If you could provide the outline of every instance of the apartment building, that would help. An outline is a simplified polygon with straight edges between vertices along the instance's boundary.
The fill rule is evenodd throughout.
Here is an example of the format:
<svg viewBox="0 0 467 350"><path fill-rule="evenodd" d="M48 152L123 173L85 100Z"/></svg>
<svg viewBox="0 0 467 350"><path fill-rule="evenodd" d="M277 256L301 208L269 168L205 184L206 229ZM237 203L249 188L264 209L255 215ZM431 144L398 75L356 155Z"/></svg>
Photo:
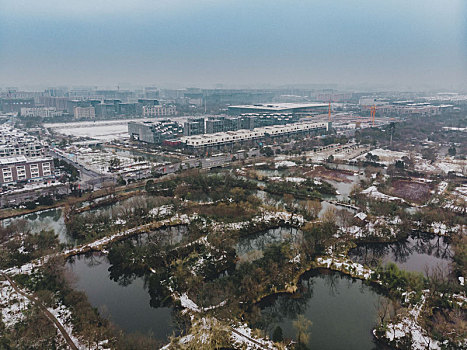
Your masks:
<svg viewBox="0 0 467 350"><path fill-rule="evenodd" d="M176 115L176 108L177 107L173 106L153 105L149 105L147 106L143 106L142 109L142 115L146 117L170 116Z"/></svg>
<svg viewBox="0 0 467 350"><path fill-rule="evenodd" d="M38 140L35 136L30 135L22 130L16 129L11 125L5 124L0 126L0 157L18 156L21 155L29 157L38 157L43 156L47 148L47 144Z"/></svg>
<svg viewBox="0 0 467 350"><path fill-rule="evenodd" d="M95 114L95 108L91 106L92 107L75 107L73 110L75 119L94 119L96 115Z"/></svg>
<svg viewBox="0 0 467 350"><path fill-rule="evenodd" d="M62 116L63 112L59 111L54 107L33 107L27 108L23 107L20 112L22 117L39 117L46 118L51 117Z"/></svg>
<svg viewBox="0 0 467 350"><path fill-rule="evenodd" d="M20 182L38 181L49 178L53 178L54 171L53 158L49 157L37 158L28 158L24 156L18 156L16 157L8 157L0 159L0 185L9 184Z"/></svg>

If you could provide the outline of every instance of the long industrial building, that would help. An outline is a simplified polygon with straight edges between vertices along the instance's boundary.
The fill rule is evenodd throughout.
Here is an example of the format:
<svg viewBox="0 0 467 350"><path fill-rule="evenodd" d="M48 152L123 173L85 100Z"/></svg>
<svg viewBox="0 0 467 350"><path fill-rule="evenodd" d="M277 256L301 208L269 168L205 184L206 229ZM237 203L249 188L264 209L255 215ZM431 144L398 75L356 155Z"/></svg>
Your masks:
<svg viewBox="0 0 467 350"><path fill-rule="evenodd" d="M214 147L223 145L268 137L275 137L298 133L313 132L322 132L327 131L331 127L331 123L293 123L294 124L268 126L251 130L242 130L191 136L186 136L179 139L181 143L190 148Z"/></svg>
<svg viewBox="0 0 467 350"><path fill-rule="evenodd" d="M324 103L268 103L266 104L243 105L229 106L228 109L229 113L233 114L252 113L290 113L296 115L306 115L312 113L320 113L328 109L328 104Z"/></svg>

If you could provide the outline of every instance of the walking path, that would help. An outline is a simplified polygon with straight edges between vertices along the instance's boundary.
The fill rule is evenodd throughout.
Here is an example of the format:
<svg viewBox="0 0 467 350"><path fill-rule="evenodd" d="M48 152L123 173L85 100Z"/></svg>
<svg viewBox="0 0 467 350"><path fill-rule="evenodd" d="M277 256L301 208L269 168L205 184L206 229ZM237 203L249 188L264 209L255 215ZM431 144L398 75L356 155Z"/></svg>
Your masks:
<svg viewBox="0 0 467 350"><path fill-rule="evenodd" d="M38 299L26 293L19 288L16 284L7 274L1 273L2 276L9 282L11 286L17 293L22 295L27 298L33 303L38 306L41 310L46 316L58 329L64 338L69 347L73 350L80 350L73 341L70 336L61 323Z"/></svg>

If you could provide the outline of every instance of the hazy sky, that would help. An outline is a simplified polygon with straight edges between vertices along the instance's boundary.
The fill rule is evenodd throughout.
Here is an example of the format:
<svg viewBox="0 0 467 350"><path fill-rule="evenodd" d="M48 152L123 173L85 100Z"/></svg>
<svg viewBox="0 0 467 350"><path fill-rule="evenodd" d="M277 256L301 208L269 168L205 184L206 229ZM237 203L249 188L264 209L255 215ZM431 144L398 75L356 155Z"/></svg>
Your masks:
<svg viewBox="0 0 467 350"><path fill-rule="evenodd" d="M167 86L211 86L219 82L226 86L331 83L410 87L414 88L438 86L448 88L467 87L467 0L301 0L67 0L0 0L0 86L43 85L94 85L111 87L120 84Z"/></svg>

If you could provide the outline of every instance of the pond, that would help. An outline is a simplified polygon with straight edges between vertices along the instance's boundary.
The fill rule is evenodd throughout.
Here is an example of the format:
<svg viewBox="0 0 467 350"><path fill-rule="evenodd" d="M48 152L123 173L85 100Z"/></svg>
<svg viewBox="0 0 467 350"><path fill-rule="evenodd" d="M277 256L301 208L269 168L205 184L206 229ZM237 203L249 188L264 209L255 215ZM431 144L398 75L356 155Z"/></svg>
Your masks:
<svg viewBox="0 0 467 350"><path fill-rule="evenodd" d="M271 337L277 326L281 327L284 338L297 340L295 322L300 314L312 322L309 332L308 348L324 350L355 349L361 350L377 348L372 332L373 328L377 325L377 315L379 302L382 297L374 288L364 284L363 282L335 272L323 271L311 271L302 276L298 292L291 294L282 294L267 298L258 304L261 311L258 322L253 325L265 331Z"/></svg>
<svg viewBox="0 0 467 350"><path fill-rule="evenodd" d="M187 225L177 225L175 226L171 226L140 234L130 239L136 245L141 245L157 243L158 244L162 244L165 246L172 246L180 243L183 239L189 232Z"/></svg>
<svg viewBox="0 0 467 350"><path fill-rule="evenodd" d="M60 242L68 244L76 245L76 240L68 234L64 219L62 208L56 208L18 216L19 217L5 219L0 221L1 225L6 226L16 220L26 220L28 227L33 233L37 233L43 230L51 230L53 229L58 236ZM119 206L130 205L136 202L141 202L147 198L146 196L139 196L125 199L115 203L103 205L92 209L82 214L89 213L97 214L99 213L108 214L112 217L113 211L118 210Z"/></svg>
<svg viewBox="0 0 467 350"><path fill-rule="evenodd" d="M142 277L137 277L118 283L111 278L111 265L106 256L97 253L87 256L81 255L69 260L66 268L71 272L75 289L85 292L91 305L97 308L101 315L126 332L130 333L136 332L152 336L156 339L165 342L173 334L179 334L178 327L174 313L174 309L170 306L162 306L152 307L153 302L148 291L147 281Z"/></svg>
<svg viewBox="0 0 467 350"><path fill-rule="evenodd" d="M73 244L74 242L73 238L68 235L65 224L64 219L63 213L61 208L55 208L57 209L52 209L24 215L9 219L5 219L1 221L2 226L6 226L16 220L26 220L28 227L33 233L37 233L43 230L51 230L53 229L58 236L60 242L62 243Z"/></svg>
<svg viewBox="0 0 467 350"><path fill-rule="evenodd" d="M350 175L346 177L351 181L349 182L341 181L337 181L330 179L325 178L322 180L329 183L337 190L337 194L334 196L325 195L324 198L335 199L341 201L348 202L350 198L350 194L355 185L359 184L363 177L359 175Z"/></svg>
<svg viewBox="0 0 467 350"><path fill-rule="evenodd" d="M235 247L237 255L241 262L248 261L253 261L262 257L264 249L273 244L286 241L292 243L298 243L302 235L301 231L293 227L282 226L282 227L274 228L245 237L241 238Z"/></svg>
<svg viewBox="0 0 467 350"><path fill-rule="evenodd" d="M424 273L427 267L431 270L439 266L444 271L448 271L453 254L450 248L450 243L448 238L425 233L420 233L411 235L405 240L392 243L375 243L361 244L349 251L350 258L355 261L370 266L376 266L379 261L383 263L394 262L402 269Z"/></svg>

